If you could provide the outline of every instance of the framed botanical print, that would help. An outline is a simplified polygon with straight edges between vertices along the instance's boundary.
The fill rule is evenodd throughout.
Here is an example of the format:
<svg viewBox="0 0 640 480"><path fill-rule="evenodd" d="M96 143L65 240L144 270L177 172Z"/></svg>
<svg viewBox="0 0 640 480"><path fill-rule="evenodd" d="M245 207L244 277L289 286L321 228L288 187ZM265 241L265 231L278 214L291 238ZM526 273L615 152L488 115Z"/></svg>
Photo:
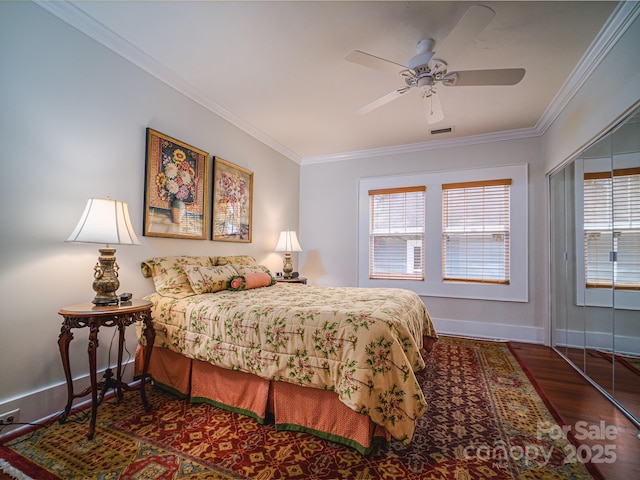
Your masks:
<svg viewBox="0 0 640 480"><path fill-rule="evenodd" d="M207 219L209 168L209 154L201 150L147 127L144 232L145 236L197 239L207 239Z"/></svg>
<svg viewBox="0 0 640 480"><path fill-rule="evenodd" d="M253 172L216 157L214 163L213 201L212 210L212 239L221 241L244 242L251 242L252 228L252 206Z"/></svg>

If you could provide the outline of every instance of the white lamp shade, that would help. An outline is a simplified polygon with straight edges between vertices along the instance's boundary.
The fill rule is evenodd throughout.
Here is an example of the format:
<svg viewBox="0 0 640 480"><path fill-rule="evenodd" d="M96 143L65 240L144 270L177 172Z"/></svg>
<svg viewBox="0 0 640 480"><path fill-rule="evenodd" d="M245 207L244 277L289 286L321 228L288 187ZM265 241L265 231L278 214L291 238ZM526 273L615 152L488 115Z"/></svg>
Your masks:
<svg viewBox="0 0 640 480"><path fill-rule="evenodd" d="M71 235L67 238L66 242L80 242L106 244L125 244L141 245L132 226L128 211L128 205L124 202L115 200L90 198L87 202L85 209L79 221Z"/></svg>
<svg viewBox="0 0 640 480"><path fill-rule="evenodd" d="M280 252L298 252L303 251L298 241L297 236L295 231L291 231L287 230L280 233L279 239L275 249L275 251Z"/></svg>

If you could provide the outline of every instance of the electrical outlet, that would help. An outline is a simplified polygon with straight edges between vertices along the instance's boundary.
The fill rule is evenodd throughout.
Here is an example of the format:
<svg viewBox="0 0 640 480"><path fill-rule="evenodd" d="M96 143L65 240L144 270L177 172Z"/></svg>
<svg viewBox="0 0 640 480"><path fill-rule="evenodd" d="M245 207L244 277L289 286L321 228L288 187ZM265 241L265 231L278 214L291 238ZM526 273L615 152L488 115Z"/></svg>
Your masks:
<svg viewBox="0 0 640 480"><path fill-rule="evenodd" d="M1 414L0 415L0 425L5 425L9 424L16 423L19 421L19 417L20 409L14 409L14 410Z"/></svg>

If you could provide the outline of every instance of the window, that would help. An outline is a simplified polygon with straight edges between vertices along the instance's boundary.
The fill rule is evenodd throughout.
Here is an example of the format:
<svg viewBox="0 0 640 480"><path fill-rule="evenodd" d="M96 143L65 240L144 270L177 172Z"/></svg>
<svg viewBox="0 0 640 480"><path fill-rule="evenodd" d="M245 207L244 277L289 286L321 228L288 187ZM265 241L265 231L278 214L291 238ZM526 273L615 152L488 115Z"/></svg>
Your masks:
<svg viewBox="0 0 640 480"><path fill-rule="evenodd" d="M426 187L422 186L369 190L370 209L369 244L369 279L424 280L424 233L425 211L425 195Z"/></svg>
<svg viewBox="0 0 640 480"><path fill-rule="evenodd" d="M509 284L510 276L510 195L511 179L442 184L443 205L442 220L442 277L444 281L456 281Z"/></svg>
<svg viewBox="0 0 640 480"><path fill-rule="evenodd" d="M442 277L444 281L483 282L481 283L509 283L509 246L510 204L509 200L511 184L511 179L477 182L453 183L442 185Z"/></svg>
<svg viewBox="0 0 640 480"><path fill-rule="evenodd" d="M584 213L584 263L585 283L587 288L613 288L624 290L640 290L640 168L628 168L613 171L613 176L610 172L600 172L584 173L583 197Z"/></svg>
<svg viewBox="0 0 640 480"><path fill-rule="evenodd" d="M362 178L358 180L358 237L357 286L365 287L405 288L424 296L477 299L511 302L528 302L528 296L528 181L528 164L515 164L490 167L427 172ZM506 190L509 194L501 198L506 202L506 211L499 215L487 215L486 221L500 225L494 229L488 222L474 236L461 234L465 231L454 222L453 202L454 186L476 186L478 182L485 185L484 205L489 213L493 211L486 202L494 197L488 193L496 189ZM484 245L484 262L482 275L477 274L476 267L480 262L467 255ZM456 281L443 279L445 253L451 265L447 278L466 280ZM445 207L443 190L451 190L451 206ZM400 202L400 207L392 213L392 199ZM449 223L448 245L442 228ZM463 271L460 259L466 255L467 266ZM512 179L502 182L508 185L496 185L495 179ZM445 215L449 215L449 222L444 220ZM472 193L472 189L467 189L466 194ZM472 217L466 213L467 221Z"/></svg>

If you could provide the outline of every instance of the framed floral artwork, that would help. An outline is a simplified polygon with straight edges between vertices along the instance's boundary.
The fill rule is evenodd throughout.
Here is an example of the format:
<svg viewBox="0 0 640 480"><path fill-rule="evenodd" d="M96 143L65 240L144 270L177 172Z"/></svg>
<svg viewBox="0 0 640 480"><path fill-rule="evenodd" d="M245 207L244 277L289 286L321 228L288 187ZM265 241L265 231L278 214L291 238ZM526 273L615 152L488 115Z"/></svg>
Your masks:
<svg viewBox="0 0 640 480"><path fill-rule="evenodd" d="M207 239L208 206L209 154L201 150L147 127L144 232L145 236L197 239Z"/></svg>
<svg viewBox="0 0 640 480"><path fill-rule="evenodd" d="M251 242L252 228L252 204L253 172L216 157L214 161L214 169L212 219L212 239L222 241L245 242Z"/></svg>

